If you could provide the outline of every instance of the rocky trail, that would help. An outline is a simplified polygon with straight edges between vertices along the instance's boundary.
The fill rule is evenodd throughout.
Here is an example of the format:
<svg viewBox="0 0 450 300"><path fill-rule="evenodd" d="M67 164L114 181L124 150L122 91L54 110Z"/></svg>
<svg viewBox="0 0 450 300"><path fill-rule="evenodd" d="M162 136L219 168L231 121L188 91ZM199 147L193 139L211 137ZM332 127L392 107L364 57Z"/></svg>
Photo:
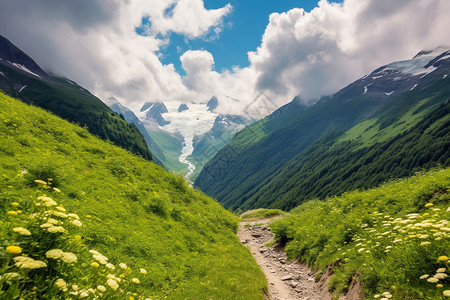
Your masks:
<svg viewBox="0 0 450 300"><path fill-rule="evenodd" d="M315 277L315 272L308 267L295 261L289 261L286 254L280 246L276 245L268 247L265 244L272 241L274 237L267 225L271 219L266 219L255 222L241 222L238 235L242 243L249 248L254 257L266 276L268 283L268 296L270 300L289 300L293 299L312 300L327 300L331 298L327 288L327 281L324 277L320 281L316 282Z"/></svg>

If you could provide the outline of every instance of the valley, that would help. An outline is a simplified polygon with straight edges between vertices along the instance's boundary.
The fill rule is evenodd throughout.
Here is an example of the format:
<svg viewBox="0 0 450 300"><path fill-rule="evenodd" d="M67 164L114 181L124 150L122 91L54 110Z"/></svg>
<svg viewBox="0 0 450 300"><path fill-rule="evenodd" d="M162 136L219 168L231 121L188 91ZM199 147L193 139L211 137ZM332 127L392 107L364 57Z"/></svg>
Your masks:
<svg viewBox="0 0 450 300"><path fill-rule="evenodd" d="M450 296L450 40L445 28L450 28L450 2L441 0L390 1L386 0L224 1L185 0L75 1L35 1L17 0L0 3L0 299L137 300L444 300Z"/></svg>

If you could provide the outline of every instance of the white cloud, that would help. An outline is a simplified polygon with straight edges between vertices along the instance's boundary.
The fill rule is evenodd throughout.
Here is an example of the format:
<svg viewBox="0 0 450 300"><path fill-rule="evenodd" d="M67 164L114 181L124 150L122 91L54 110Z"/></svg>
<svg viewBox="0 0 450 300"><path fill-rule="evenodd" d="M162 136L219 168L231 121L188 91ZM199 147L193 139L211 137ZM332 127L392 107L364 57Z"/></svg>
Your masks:
<svg viewBox="0 0 450 300"><path fill-rule="evenodd" d="M157 100L172 101L206 101L214 95L218 97L221 111L229 113L242 113L244 107L262 92L280 106L298 95L306 101L335 92L359 77L382 65L396 60L409 58L422 49L450 44L450 35L446 32L450 25L450 0L345 0L343 4L331 4L324 0L320 1L317 8L308 13L301 9L294 9L284 13L272 14L259 47L249 54L250 65L220 72L214 70L214 58L211 53L201 50L179 53L186 76L180 76L172 64L164 65L158 57L158 51L169 42L171 31L183 35L188 39L217 37L223 28L223 19L232 12L231 4L215 10L206 10L202 0L113 0L109 1L93 0L64 1L54 0L27 1L23 0L3 1L0 16L0 34L5 36L35 59L44 68L71 78L104 99L114 95L133 109L139 108L143 102ZM138 36L133 29L141 24L143 16L151 21L146 36Z"/></svg>

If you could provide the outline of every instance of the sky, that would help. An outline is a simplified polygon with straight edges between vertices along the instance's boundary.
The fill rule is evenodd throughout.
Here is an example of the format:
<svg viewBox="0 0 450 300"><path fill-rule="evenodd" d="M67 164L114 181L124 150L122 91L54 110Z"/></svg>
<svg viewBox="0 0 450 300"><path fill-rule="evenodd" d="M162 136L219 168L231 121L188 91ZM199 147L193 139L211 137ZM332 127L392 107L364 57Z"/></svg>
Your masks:
<svg viewBox="0 0 450 300"><path fill-rule="evenodd" d="M345 0L337 2L305 0L268 1L256 0L84 0L71 1L51 0L0 0L0 33L33 58L45 70L72 79L102 99L114 97L133 110L138 110L147 101L207 102L213 95L219 98L219 112L240 114L263 95L278 107L298 96L306 104L316 101L319 97L334 93L353 81L379 67L393 61L409 59L421 50L450 45L450 36L447 31L450 26L450 0Z"/></svg>

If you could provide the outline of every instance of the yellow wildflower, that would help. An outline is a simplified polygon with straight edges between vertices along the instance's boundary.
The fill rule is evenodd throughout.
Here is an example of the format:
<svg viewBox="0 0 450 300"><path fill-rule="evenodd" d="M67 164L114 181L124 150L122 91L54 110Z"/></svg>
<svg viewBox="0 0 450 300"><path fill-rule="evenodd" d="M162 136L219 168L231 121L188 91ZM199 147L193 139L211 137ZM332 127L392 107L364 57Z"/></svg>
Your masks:
<svg viewBox="0 0 450 300"><path fill-rule="evenodd" d="M96 286L98 287L96 288L102 292L105 292L106 291L106 287L102 285L98 285L100 286Z"/></svg>
<svg viewBox="0 0 450 300"><path fill-rule="evenodd" d="M60 259L64 254L64 252L62 250L58 249L54 249L47 251L45 254L47 258L58 259Z"/></svg>
<svg viewBox="0 0 450 300"><path fill-rule="evenodd" d="M47 182L46 182L42 180L34 180L34 182L38 184L47 185Z"/></svg>
<svg viewBox="0 0 450 300"><path fill-rule="evenodd" d="M82 225L82 223L78 220L74 220L70 223L73 225L77 227L81 227Z"/></svg>
<svg viewBox="0 0 450 300"><path fill-rule="evenodd" d="M17 202L14 202L10 204L13 206L17 206L21 205Z"/></svg>
<svg viewBox="0 0 450 300"><path fill-rule="evenodd" d="M446 256L440 256L438 259L438 261L447 261L449 258Z"/></svg>
<svg viewBox="0 0 450 300"><path fill-rule="evenodd" d="M96 268L98 268L100 266L99 263L95 262L93 262L89 265Z"/></svg>
<svg viewBox="0 0 450 300"><path fill-rule="evenodd" d="M114 279L108 279L106 283L108 283L106 284L114 290L114 291L118 289L119 285L118 284Z"/></svg>
<svg viewBox="0 0 450 300"><path fill-rule="evenodd" d="M145 269L141 268L140 271L140 273L145 274L147 274L147 271Z"/></svg>
<svg viewBox="0 0 450 300"><path fill-rule="evenodd" d="M125 263L121 263L120 262L119 267L123 269L127 269L128 268L126 264Z"/></svg>
<svg viewBox="0 0 450 300"><path fill-rule="evenodd" d="M70 252L66 252L62 255L61 260L67 263L72 263L77 261L77 256L74 254Z"/></svg>
<svg viewBox="0 0 450 300"><path fill-rule="evenodd" d="M61 233L65 232L65 229L61 226L51 226L53 227L49 227L47 230L48 232L53 233Z"/></svg>
<svg viewBox="0 0 450 300"><path fill-rule="evenodd" d="M32 233L28 230L22 227L15 227L17 228L13 228L13 231L20 234L21 235L30 236L31 234Z"/></svg>
<svg viewBox="0 0 450 300"><path fill-rule="evenodd" d="M37 260L34 260L33 258L21 256L17 256L19 257L14 257L14 261L16 266L20 268L33 269L42 268L47 266L47 264L45 262Z"/></svg>
<svg viewBox="0 0 450 300"><path fill-rule="evenodd" d="M16 212L17 214L21 214L23 212L21 210L17 210Z"/></svg>
<svg viewBox="0 0 450 300"><path fill-rule="evenodd" d="M132 278L131 281L136 284L140 284L140 280L137 278Z"/></svg>
<svg viewBox="0 0 450 300"><path fill-rule="evenodd" d="M442 288L444 286L441 284L437 284L436 287L438 288Z"/></svg>
<svg viewBox="0 0 450 300"><path fill-rule="evenodd" d="M7 214L13 215L17 215L17 212L15 211L8 211Z"/></svg>
<svg viewBox="0 0 450 300"><path fill-rule="evenodd" d="M60 193L61 192L60 189L59 189L55 187L53 187L53 189L56 193Z"/></svg>
<svg viewBox="0 0 450 300"><path fill-rule="evenodd" d="M63 291L67 291L67 283L62 279L60 278L56 280L55 285L57 287L61 290Z"/></svg>
<svg viewBox="0 0 450 300"><path fill-rule="evenodd" d="M430 277L432 278L428 278L427 281L431 283L436 283L440 280L439 279L435 277Z"/></svg>
<svg viewBox="0 0 450 300"><path fill-rule="evenodd" d="M6 249L7 252L14 254L20 254L22 252L22 248L18 246L7 246Z"/></svg>

